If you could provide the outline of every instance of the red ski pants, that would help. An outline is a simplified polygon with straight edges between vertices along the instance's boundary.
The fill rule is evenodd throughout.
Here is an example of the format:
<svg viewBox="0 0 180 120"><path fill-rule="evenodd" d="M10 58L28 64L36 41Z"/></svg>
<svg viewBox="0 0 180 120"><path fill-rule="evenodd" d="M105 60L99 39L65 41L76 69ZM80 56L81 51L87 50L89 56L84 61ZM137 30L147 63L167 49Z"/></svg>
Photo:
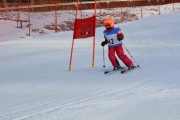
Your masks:
<svg viewBox="0 0 180 120"><path fill-rule="evenodd" d="M121 45L114 47L110 47L109 50L109 54L108 52L109 59L114 67L115 66L117 65L115 53L116 53L120 60L122 60L123 63L128 67L129 66L133 66L133 62L125 55L123 50L122 43Z"/></svg>

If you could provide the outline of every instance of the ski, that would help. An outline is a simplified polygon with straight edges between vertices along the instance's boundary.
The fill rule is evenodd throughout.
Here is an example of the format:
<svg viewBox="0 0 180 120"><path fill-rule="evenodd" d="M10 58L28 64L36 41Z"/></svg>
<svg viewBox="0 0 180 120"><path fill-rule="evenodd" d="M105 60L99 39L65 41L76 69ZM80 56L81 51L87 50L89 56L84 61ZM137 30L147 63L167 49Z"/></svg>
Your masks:
<svg viewBox="0 0 180 120"><path fill-rule="evenodd" d="M120 71L121 73L122 74L132 70L138 67L140 68L140 66L138 65L136 66L130 67L126 67L124 70Z"/></svg>
<svg viewBox="0 0 180 120"><path fill-rule="evenodd" d="M121 68L114 70L108 70L104 71L104 74L110 74L115 72L124 70L125 68L126 67L121 67Z"/></svg>

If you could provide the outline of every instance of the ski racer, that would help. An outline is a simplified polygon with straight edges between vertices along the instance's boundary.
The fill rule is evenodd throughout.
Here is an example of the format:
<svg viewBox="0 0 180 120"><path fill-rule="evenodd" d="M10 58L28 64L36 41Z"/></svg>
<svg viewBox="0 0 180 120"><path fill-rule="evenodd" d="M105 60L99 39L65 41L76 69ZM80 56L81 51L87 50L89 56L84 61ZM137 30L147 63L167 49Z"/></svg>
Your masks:
<svg viewBox="0 0 180 120"><path fill-rule="evenodd" d="M124 51L122 45L122 41L124 38L124 36L119 27L114 27L114 20L111 18L106 18L104 21L104 27L107 29L103 31L104 36L105 40L103 42L102 40L101 46L106 46L104 45L108 44L108 55L109 59L112 64L113 68L113 70L117 70L117 69L121 68L120 64L118 64L117 57L116 59L115 52L121 61L122 60L123 63L128 67L133 67L134 65L132 61L124 54Z"/></svg>

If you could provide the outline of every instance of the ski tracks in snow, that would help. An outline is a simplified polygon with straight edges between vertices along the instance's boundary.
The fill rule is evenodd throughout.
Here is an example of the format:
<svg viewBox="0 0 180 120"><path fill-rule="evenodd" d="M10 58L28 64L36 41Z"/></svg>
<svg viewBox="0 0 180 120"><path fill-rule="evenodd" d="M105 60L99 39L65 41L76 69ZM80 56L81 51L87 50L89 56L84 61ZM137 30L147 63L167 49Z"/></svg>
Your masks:
<svg viewBox="0 0 180 120"><path fill-rule="evenodd" d="M114 87L114 85L112 86L107 86L104 88L92 90L84 93L72 96L66 98L56 97L56 99L46 98L43 99L43 97L38 100L27 103L13 107L13 109L9 109L6 114L3 114L0 118L0 120L9 119L22 120L29 119L27 120L36 119L41 119L49 117L50 120L54 114L60 114L55 116L59 117L66 114L63 112L72 112L77 113L74 111L77 111L83 114L84 114L90 109L102 109L106 110L113 105L117 105L125 103L127 99L134 98L136 92L133 92L133 89L137 88L142 85L148 82L151 78L149 79L142 80L138 82L133 82L133 80L130 84L128 83L123 83L122 85ZM95 106L98 108L93 108ZM71 110L71 111L68 110L72 109ZM84 111L81 110L84 109Z"/></svg>

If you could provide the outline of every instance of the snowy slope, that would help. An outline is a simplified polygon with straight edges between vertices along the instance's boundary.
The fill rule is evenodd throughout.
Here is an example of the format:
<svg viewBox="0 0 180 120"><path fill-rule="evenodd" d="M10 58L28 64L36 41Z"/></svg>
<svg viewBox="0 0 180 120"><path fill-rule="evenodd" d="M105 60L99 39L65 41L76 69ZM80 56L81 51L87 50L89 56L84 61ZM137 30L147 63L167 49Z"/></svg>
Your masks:
<svg viewBox="0 0 180 120"><path fill-rule="evenodd" d="M174 11L176 11L180 10L180 3L176 3L172 4L158 5L154 5L139 7L131 7L113 8L97 9L96 14L97 14L96 19L96 26L98 27L102 26L102 22L105 18L110 17L114 18L115 22L115 23L119 23L129 21L138 20L142 18L145 18L150 16L159 15L159 7L160 9L160 13L163 14L171 13L173 11L173 7L174 7ZM13 11L4 12L0 12L0 27L5 29L0 29L0 42L2 41L15 40L28 37L29 33L28 22L23 22L23 26L22 29L17 28L17 16L19 12L20 13L24 16L25 21L28 21L28 13L26 12L19 11L15 11L11 10ZM30 23L31 21L30 32L31 30L30 35L31 37L42 36L49 34L54 33L55 20L54 16L55 12L53 11L49 11L51 12L34 12L30 13L31 18ZM65 31L69 31L73 30L75 16L76 12L73 10L60 10L57 13L58 32ZM83 19L88 17L94 15L94 10L84 10L78 12L78 18L81 18L81 14ZM4 34L9 34L5 36L4 35Z"/></svg>
<svg viewBox="0 0 180 120"><path fill-rule="evenodd" d="M83 40L79 40L75 41L72 67L72 71L68 72L69 57L72 39L72 32L68 32L53 34L41 37L23 39L15 41L0 42L0 120L180 120L180 71L178 67L180 66L180 33L180 12L178 11L173 13L150 17L137 21L115 25L120 26L125 35L124 44L130 51L136 61L140 64L141 68L122 75L118 73L111 75L103 75L104 70L102 60L102 48L100 44L103 39L102 28L97 28L95 64L95 68L93 72L91 66L92 42L91 38ZM111 67L107 57L107 46L106 49L106 68Z"/></svg>

